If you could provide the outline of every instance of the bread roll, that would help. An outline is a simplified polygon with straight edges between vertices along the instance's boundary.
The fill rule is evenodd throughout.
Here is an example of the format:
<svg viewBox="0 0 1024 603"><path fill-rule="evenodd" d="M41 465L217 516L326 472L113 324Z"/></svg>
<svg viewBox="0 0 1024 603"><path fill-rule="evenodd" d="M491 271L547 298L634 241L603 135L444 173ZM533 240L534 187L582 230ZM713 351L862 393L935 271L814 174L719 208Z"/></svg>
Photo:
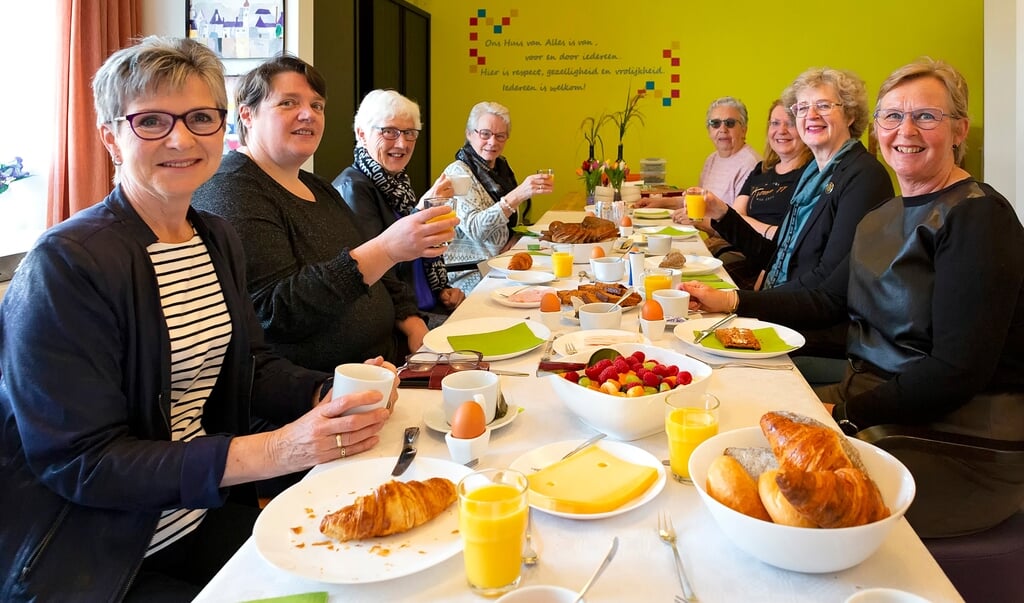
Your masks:
<svg viewBox="0 0 1024 603"><path fill-rule="evenodd" d="M730 456L721 455L712 462L708 469L706 483L706 491L717 501L739 512L749 516L771 522L771 518L761 501L758 491L758 487L753 477L748 474L737 460Z"/></svg>
<svg viewBox="0 0 1024 603"><path fill-rule="evenodd" d="M533 257L528 253L524 252L520 252L513 255L509 262L508 267L509 270L529 270L533 264Z"/></svg>
<svg viewBox="0 0 1024 603"><path fill-rule="evenodd" d="M758 486L759 498L767 512L775 523L797 527L815 528L819 526L799 513L781 493L775 480L778 470L773 469L763 472L758 479Z"/></svg>

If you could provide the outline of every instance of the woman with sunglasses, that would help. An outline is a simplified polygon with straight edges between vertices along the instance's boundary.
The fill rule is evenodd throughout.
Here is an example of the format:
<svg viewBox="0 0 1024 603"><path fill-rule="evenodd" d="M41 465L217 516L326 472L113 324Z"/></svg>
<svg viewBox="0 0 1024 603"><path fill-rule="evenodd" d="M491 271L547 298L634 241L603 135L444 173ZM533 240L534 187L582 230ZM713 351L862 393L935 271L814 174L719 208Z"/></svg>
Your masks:
<svg viewBox="0 0 1024 603"><path fill-rule="evenodd" d="M365 236L371 238L378 236L398 220L415 212L417 198L406 169L413 156L422 126L419 104L392 90L373 90L366 95L360 104L354 119L354 129L356 141L353 164L343 170L333 183L354 213ZM430 317L431 327L441 323L465 298L464 291L450 286L443 257L421 258L399 263L394 268L395 276L410 286L416 296L418 307ZM443 173L423 197L452 197L454 193L452 184Z"/></svg>
<svg viewBox="0 0 1024 603"><path fill-rule="evenodd" d="M245 287L243 250L236 234L224 220L189 206L194 191L217 170L222 154L227 101L222 63L214 52L193 40L150 37L111 55L92 78L98 133L115 166L115 188L105 199L45 232L18 268L0 307L0 498L0 514L7 519L0 535L0 601L190 601L252 533L262 481L373 448L390 413L386 408L342 417L347 409L380 401L380 393L363 392L332 399L326 373L303 369L272 353L266 344ZM258 432L256 425L281 424L279 428Z"/></svg>
<svg viewBox="0 0 1024 603"><path fill-rule="evenodd" d="M241 147L226 156L216 174L196 192L193 205L225 217L238 232L246 251L247 285L267 338L281 354L300 365L331 372L336 365L378 355L397 365L409 351L418 349L428 329L411 289L389 271L399 262L440 256L458 221L450 219L427 223L450 210L435 207L400 219L372 239L361 232L354 213L331 183L301 168L319 146L325 127L326 81L315 68L293 55L272 58L243 76L235 91Z"/></svg>
<svg viewBox="0 0 1024 603"><path fill-rule="evenodd" d="M459 236L478 244L491 255L497 255L513 245L517 239L513 229L528 213L532 195L552 192L554 183L553 176L549 174L531 174L518 184L515 174L502 154L511 133L511 120L508 108L496 102L480 102L471 109L466 126L466 142L455 154L456 161L448 165L444 171L448 176L467 175L471 177L470 189L457 206Z"/></svg>
<svg viewBox="0 0 1024 603"><path fill-rule="evenodd" d="M721 292L693 282L683 284L700 306L712 311L732 311L797 327L812 327L851 319L847 348L848 366L840 384L815 389L823 403L832 404L832 415L848 435L879 424L921 425L971 436L1024 442L1024 305L1024 229L1012 206L1001 194L960 168L969 129L967 84L960 73L945 62L923 59L896 69L881 85L874 116L881 153L897 177L902 195L885 201L859 221L848 258L821 284L815 288L753 292ZM1021 509L1021 482L993 477L995 469L946 458L944 453L930 458L931 476L966 487L961 491L941 491L958 505L955 512L929 518L932 522L912 522L922 536L964 534L993 525ZM916 506L925 507L937 501L920 500L920 493L938 490L919 486ZM819 99L805 96L797 102L815 102Z"/></svg>

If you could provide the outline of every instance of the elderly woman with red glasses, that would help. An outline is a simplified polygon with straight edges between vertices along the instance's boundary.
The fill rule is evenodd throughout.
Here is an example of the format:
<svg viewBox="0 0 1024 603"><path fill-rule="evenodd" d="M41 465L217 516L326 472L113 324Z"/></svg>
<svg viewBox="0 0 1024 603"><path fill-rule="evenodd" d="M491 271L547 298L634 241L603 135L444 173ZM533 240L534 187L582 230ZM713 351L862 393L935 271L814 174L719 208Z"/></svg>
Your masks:
<svg viewBox="0 0 1024 603"><path fill-rule="evenodd" d="M551 174L531 174L518 184L515 174L502 154L511 133L511 120L508 108L496 102L480 102L472 108L466 125L466 142L455 154L456 161L448 165L443 172L449 177L467 175L472 178L468 194L460 196L456 211L461 222L458 227L459 236L479 245L492 255L497 255L514 244L513 229L525 216L529 209L532 195L552 192L554 181Z"/></svg>

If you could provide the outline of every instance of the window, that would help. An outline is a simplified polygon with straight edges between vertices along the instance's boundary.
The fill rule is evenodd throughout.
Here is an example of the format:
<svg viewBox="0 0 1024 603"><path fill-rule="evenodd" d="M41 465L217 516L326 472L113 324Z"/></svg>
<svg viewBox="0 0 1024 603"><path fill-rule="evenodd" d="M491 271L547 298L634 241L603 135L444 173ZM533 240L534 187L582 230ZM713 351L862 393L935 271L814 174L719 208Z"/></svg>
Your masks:
<svg viewBox="0 0 1024 603"><path fill-rule="evenodd" d="M45 228L47 191L55 119L54 111L57 34L55 10L52 2L13 2L4 4L4 35L0 37L0 56L6 59L0 68L5 84L0 99L0 164L11 164L19 156L24 169L30 176L9 183L7 190L0 194L0 265L8 266L2 259L25 252ZM10 279L10 270L4 268L0 273L0 281Z"/></svg>

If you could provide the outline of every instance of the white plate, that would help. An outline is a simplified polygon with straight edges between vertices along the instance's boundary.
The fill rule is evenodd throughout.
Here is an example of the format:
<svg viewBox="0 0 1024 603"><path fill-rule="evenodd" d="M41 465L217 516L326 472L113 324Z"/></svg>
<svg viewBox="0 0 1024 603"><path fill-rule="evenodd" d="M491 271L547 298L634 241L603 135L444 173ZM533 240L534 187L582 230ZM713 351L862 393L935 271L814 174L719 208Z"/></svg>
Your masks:
<svg viewBox="0 0 1024 603"><path fill-rule="evenodd" d="M698 231L695 227L687 225L673 225L668 227L682 232L683 234L677 235L673 235L673 241L679 241L696 236ZM657 234L666 228L666 226L651 226L647 227L643 227L638 229L639 232L645 235Z"/></svg>
<svg viewBox="0 0 1024 603"><path fill-rule="evenodd" d="M519 272L522 271L509 271L508 265L514 253L508 253L503 255L497 256L487 261L487 265L492 269L500 273ZM543 271L549 271L552 267L550 254L539 254L532 252L530 254L533 259L533 264L531 269L540 269Z"/></svg>
<svg viewBox="0 0 1024 603"><path fill-rule="evenodd" d="M368 494L388 480L398 457L391 457L348 461L336 467L311 475L273 498L257 519L252 533L258 553L270 564L291 574L314 581L343 584L380 582L412 574L434 566L458 554L463 548L458 532L458 504L454 503L438 517L407 532L386 537L338 543L320 533L319 525L323 516L349 505L359 496ZM456 483L473 470L454 462L419 456L400 479L404 481L444 477Z"/></svg>
<svg viewBox="0 0 1024 603"><path fill-rule="evenodd" d="M663 208L636 208L633 213L633 217L648 220L667 219L671 217L672 210Z"/></svg>
<svg viewBox="0 0 1024 603"><path fill-rule="evenodd" d="M559 355L564 356L570 355L566 349L566 344L571 342L576 347L576 353L581 353L590 350L594 350L619 343L650 343L650 341L639 333L634 331L607 329L592 329L572 332L557 338L553 343L553 348ZM599 344L587 344L588 340L596 340L605 340Z"/></svg>
<svg viewBox="0 0 1024 603"><path fill-rule="evenodd" d="M603 440L594 445L619 458L635 464L655 468L658 473L658 478L642 495L614 510L602 513L584 514L561 512L539 507L531 504L533 508L545 513L564 518L589 520L606 518L618 515L639 507L655 498L663 488L666 482L666 470L658 459L643 449L625 443ZM544 467L553 463L584 441L580 439L557 442L532 450L513 461L510 468L528 475L534 472L532 467Z"/></svg>
<svg viewBox="0 0 1024 603"><path fill-rule="evenodd" d="M450 431L452 427L446 421L443 408L439 406L435 406L425 410L423 414L423 420L427 427L435 431L442 433L446 433ZM509 402L509 407L504 417L493 420L488 426L493 430L499 429L513 422L517 417L520 411L519 407Z"/></svg>
<svg viewBox="0 0 1024 603"><path fill-rule="evenodd" d="M579 317L575 315L575 310L566 310L561 313L563 319L567 321L572 324L579 325L580 323ZM629 312L640 307L643 303L623 308L623 312L624 314Z"/></svg>
<svg viewBox="0 0 1024 603"><path fill-rule="evenodd" d="M787 354L805 345L805 339L799 332L784 326L751 318L736 318L725 326L729 327L743 327L752 329L767 328L773 328L782 340L794 349L783 352L764 352L752 350L731 349L719 350L705 347L698 343L694 343L694 332L708 328L721 319L722 318L705 318L690 320L676 326L674 332L684 345L695 350L712 355L732 358L751 359L759 359L770 358Z"/></svg>
<svg viewBox="0 0 1024 603"><path fill-rule="evenodd" d="M680 270L682 276L695 276L711 274L721 268L723 264L721 260L710 256L690 255L685 255L686 263ZM645 259L645 267L650 268L658 267L665 256L652 256Z"/></svg>
<svg viewBox="0 0 1024 603"><path fill-rule="evenodd" d="M550 330L542 323L530 320L502 317L468 319L460 321L447 321L438 327L428 332L424 337L423 344L431 351L439 353L448 353L454 351L446 337L453 335L462 335L478 333L487 333L505 329L520 323L525 322L535 336L541 340L537 344L526 349L507 354L484 356L485 361L496 361L515 357L526 353L542 345L551 334Z"/></svg>
<svg viewBox="0 0 1024 603"><path fill-rule="evenodd" d="M527 284L542 284L551 282L557 280L553 272L549 272L530 270L524 271L508 271L506 278L511 281Z"/></svg>
<svg viewBox="0 0 1024 603"><path fill-rule="evenodd" d="M529 287L520 285L518 286L508 287L495 290L491 292L491 298L498 303L502 305L517 308L536 308L540 306L540 298L532 302L513 301L509 297L517 292L522 292L527 289L532 289ZM543 288L552 292L557 291L553 288Z"/></svg>

